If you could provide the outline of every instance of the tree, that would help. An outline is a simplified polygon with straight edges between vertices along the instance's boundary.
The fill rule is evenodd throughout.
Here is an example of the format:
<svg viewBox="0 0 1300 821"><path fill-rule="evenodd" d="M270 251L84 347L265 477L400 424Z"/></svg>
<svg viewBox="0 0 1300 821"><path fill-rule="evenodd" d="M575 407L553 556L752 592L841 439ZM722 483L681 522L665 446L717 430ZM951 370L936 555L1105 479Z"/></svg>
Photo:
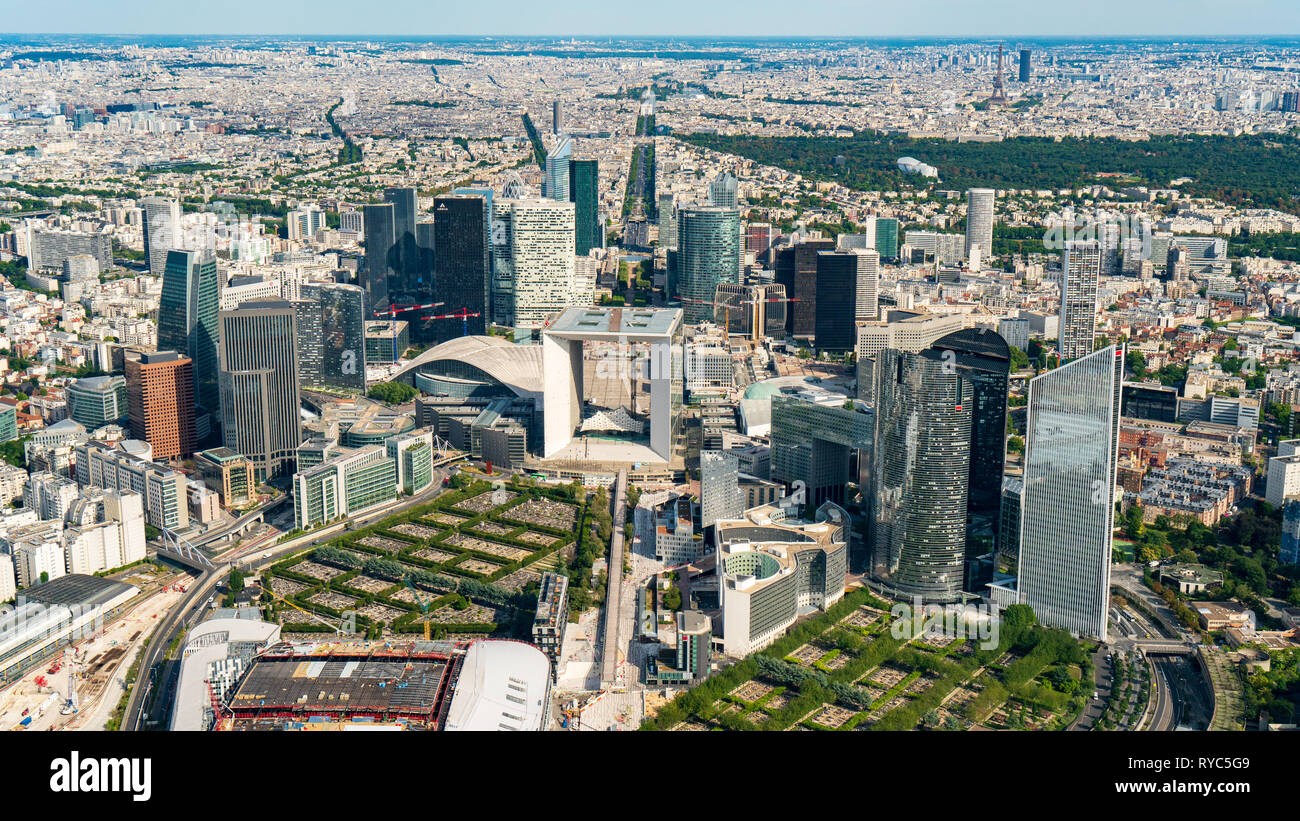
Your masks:
<svg viewBox="0 0 1300 821"><path fill-rule="evenodd" d="M1029 356L1022 350L1014 346L1009 346L1010 354L1010 363L1012 371L1020 371L1028 368L1030 363Z"/></svg>
<svg viewBox="0 0 1300 821"><path fill-rule="evenodd" d="M681 609L683 603L681 591L676 585L671 585L663 596L663 603L666 608L673 611L677 611Z"/></svg>
<svg viewBox="0 0 1300 821"><path fill-rule="evenodd" d="M387 382L374 385L368 393L369 397L388 404L396 405L404 403L415 397L419 393L413 386L397 382Z"/></svg>
<svg viewBox="0 0 1300 821"><path fill-rule="evenodd" d="M1012 436L1008 439L1007 446L1007 451L1014 453L1022 453L1024 450L1024 440L1018 436Z"/></svg>
<svg viewBox="0 0 1300 821"><path fill-rule="evenodd" d="M1140 504L1131 504L1125 514L1125 523L1124 527L1125 533L1130 539L1137 539L1142 535L1143 527L1143 510Z"/></svg>
<svg viewBox="0 0 1300 821"><path fill-rule="evenodd" d="M1131 349L1126 355L1126 364L1135 379L1142 379L1147 374L1145 357L1141 350Z"/></svg>
<svg viewBox="0 0 1300 821"><path fill-rule="evenodd" d="M240 592L244 589L244 575L242 571L236 569L231 571L228 583L228 588L232 594L236 594Z"/></svg>

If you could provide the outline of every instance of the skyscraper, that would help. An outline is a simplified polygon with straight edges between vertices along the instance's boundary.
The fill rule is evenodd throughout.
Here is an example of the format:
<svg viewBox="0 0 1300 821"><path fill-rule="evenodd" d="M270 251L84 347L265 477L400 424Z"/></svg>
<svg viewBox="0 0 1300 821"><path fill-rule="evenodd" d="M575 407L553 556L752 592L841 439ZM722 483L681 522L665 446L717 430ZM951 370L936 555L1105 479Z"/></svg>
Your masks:
<svg viewBox="0 0 1300 821"><path fill-rule="evenodd" d="M334 388L362 393L365 389L365 293L360 287L346 284L327 282L309 282L300 287L301 300L294 302L297 339L300 387L305 388Z"/></svg>
<svg viewBox="0 0 1300 821"><path fill-rule="evenodd" d="M994 220L995 190L986 188L973 188L967 190L967 218L965 244L965 255L967 259L972 259L972 248L977 245L980 249L978 256L982 260L987 260L991 255Z"/></svg>
<svg viewBox="0 0 1300 821"><path fill-rule="evenodd" d="M575 214L574 219L575 232L574 251L578 256L586 256L592 248L599 248L603 246L603 228L599 216L598 161L594 159L574 159L569 162L569 199L574 205Z"/></svg>
<svg viewBox="0 0 1300 821"><path fill-rule="evenodd" d="M365 228L365 257L361 283L367 295L367 310L372 313L389 306L389 279L395 275L392 256L397 234L395 208L391 203L378 204L363 205L363 216Z"/></svg>
<svg viewBox="0 0 1300 821"><path fill-rule="evenodd" d="M700 504L701 528L711 527L719 519L737 519L743 514L745 507L745 495L739 484L739 469L737 456L727 451L702 451L700 455Z"/></svg>
<svg viewBox="0 0 1300 821"><path fill-rule="evenodd" d="M283 301L246 302L237 309L220 313L220 385L225 445L250 459L258 481L294 471L297 447L302 443L294 311L291 303Z"/></svg>
<svg viewBox="0 0 1300 821"><path fill-rule="evenodd" d="M833 250L834 242L828 239L813 239L777 248L775 280L785 287L788 297L793 300L792 309L787 315L787 331L797 338L811 339L815 336L816 314L816 294L817 256L820 252Z"/></svg>
<svg viewBox="0 0 1300 821"><path fill-rule="evenodd" d="M710 183L709 196L709 205L731 208L738 208L738 182L735 176L727 171L723 171Z"/></svg>
<svg viewBox="0 0 1300 821"><path fill-rule="evenodd" d="M875 248L883 259L895 259L898 254L899 221L895 218L877 218L875 227L876 235Z"/></svg>
<svg viewBox="0 0 1300 821"><path fill-rule="evenodd" d="M499 200L494 205L494 250L498 272L507 274L509 283L501 302L509 323L516 327L539 328L570 304L579 304L575 275L574 234L575 204L538 198L518 200Z"/></svg>
<svg viewBox="0 0 1300 821"><path fill-rule="evenodd" d="M916 353L887 349L878 354L875 370L875 433L869 497L869 537L872 575L900 594L921 596L926 602L950 602L960 599L964 581L967 512L974 388L967 376L951 365L951 359L935 347Z"/></svg>
<svg viewBox="0 0 1300 821"><path fill-rule="evenodd" d="M158 349L175 351L191 358L194 383L193 399L204 415L219 416L220 406L217 382L218 360L218 318L220 299L219 276L215 254L211 252L173 250L168 253L159 305L158 324ZM196 435L203 438L205 423L198 426Z"/></svg>
<svg viewBox="0 0 1300 821"><path fill-rule="evenodd" d="M437 196L434 207L435 267L433 292L437 300L446 303L439 311L449 314L463 310L480 315L468 319L468 334L483 335L486 325L486 316L489 311L490 275L487 204L482 196L470 195ZM462 324L453 320L436 320L431 323L413 321L413 337L416 342L445 341L462 335Z"/></svg>
<svg viewBox="0 0 1300 821"><path fill-rule="evenodd" d="M1093 353L1095 342L1097 296L1102 254L1100 243L1095 240L1066 241L1062 256L1061 296L1058 337L1058 352L1063 363Z"/></svg>
<svg viewBox="0 0 1300 821"><path fill-rule="evenodd" d="M659 231L659 245L664 248L673 249L677 247L677 234L674 198L671 193L658 195L657 215Z"/></svg>
<svg viewBox="0 0 1300 821"><path fill-rule="evenodd" d="M1031 49L1024 48L1019 51L1019 72L1018 79L1020 83L1026 83L1030 82L1031 76L1031 57L1032 53Z"/></svg>
<svg viewBox="0 0 1300 821"><path fill-rule="evenodd" d="M572 152L572 140L567 136L561 136L555 148L547 154L545 165L544 194L546 198L561 201L569 201L569 164Z"/></svg>
<svg viewBox="0 0 1300 821"><path fill-rule="evenodd" d="M148 197L141 200L143 225L144 254L149 266L150 275L162 276L165 270L168 252L179 247L180 239L180 207L175 199L161 197Z"/></svg>
<svg viewBox="0 0 1300 821"><path fill-rule="evenodd" d="M818 350L841 352L853 350L856 344L856 322L878 319L879 256L873 251L853 250L849 251L822 251L817 254L815 284L816 292L815 337Z"/></svg>
<svg viewBox="0 0 1300 821"><path fill-rule="evenodd" d="M388 255L388 265L392 278L389 284L390 294L400 294L402 299L409 298L413 300L422 297L429 284L422 281L421 258L416 237L417 193L415 188L389 188L384 191L384 200L393 206L393 219L394 235L392 248Z"/></svg>
<svg viewBox="0 0 1300 821"><path fill-rule="evenodd" d="M738 209L716 206L680 208L677 214L678 246L676 257L676 273L678 294L685 300L693 300L683 305L685 323L695 323L710 321L713 315L712 303L718 283L740 283L740 217Z"/></svg>
<svg viewBox="0 0 1300 821"><path fill-rule="evenodd" d="M562 102L558 99L553 101L552 106L552 132L557 135L561 133L563 129L563 113Z"/></svg>
<svg viewBox="0 0 1300 821"><path fill-rule="evenodd" d="M1005 463L1006 425L1010 350L1005 340L997 333L980 328L961 330L941 337L932 346L946 363L970 382L973 387L967 510L965 591L977 592L992 579L979 568L993 569L993 563L979 564L977 560L996 550L1000 515L1002 480Z"/></svg>
<svg viewBox="0 0 1300 821"><path fill-rule="evenodd" d="M1111 345L1030 380L1029 392L1018 586L1019 601L1032 607L1040 623L1106 641L1121 394L1124 364L1124 348Z"/></svg>
<svg viewBox="0 0 1300 821"><path fill-rule="evenodd" d="M158 351L127 358L125 364L131 437L149 443L154 461L187 457L194 453L196 447L192 360L173 351Z"/></svg>

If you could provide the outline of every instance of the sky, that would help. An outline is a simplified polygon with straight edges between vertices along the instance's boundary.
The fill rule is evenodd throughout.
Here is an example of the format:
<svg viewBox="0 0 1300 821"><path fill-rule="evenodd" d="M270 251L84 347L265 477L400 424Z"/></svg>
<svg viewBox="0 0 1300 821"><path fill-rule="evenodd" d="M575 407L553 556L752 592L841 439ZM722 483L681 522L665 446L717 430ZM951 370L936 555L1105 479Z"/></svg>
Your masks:
<svg viewBox="0 0 1300 821"><path fill-rule="evenodd" d="M636 4L620 0L107 0L0 0L0 19L8 33L155 34L299 34L362 36L374 35L637 36L1023 37L1046 36L1174 37L1194 35L1300 35L1300 0L1087 0L1073 3L1062 0L645 0Z"/></svg>

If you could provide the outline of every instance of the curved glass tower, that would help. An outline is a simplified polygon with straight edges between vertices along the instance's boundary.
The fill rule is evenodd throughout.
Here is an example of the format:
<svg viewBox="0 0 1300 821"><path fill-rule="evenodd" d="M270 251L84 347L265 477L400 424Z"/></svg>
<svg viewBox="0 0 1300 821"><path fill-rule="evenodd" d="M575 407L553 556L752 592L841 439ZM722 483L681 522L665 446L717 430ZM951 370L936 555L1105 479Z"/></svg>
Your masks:
<svg viewBox="0 0 1300 821"><path fill-rule="evenodd" d="M881 352L875 370L877 399L870 526L871 574L899 594L920 596L926 602L949 602L961 599L966 547L966 529L974 389L970 379L943 352L932 348L917 354L890 349Z"/></svg>
<svg viewBox="0 0 1300 821"><path fill-rule="evenodd" d="M737 208L709 206L679 209L677 216L678 248L676 259L678 292L686 302L683 306L685 323L711 322L714 312L712 304L718 284L740 282L740 216Z"/></svg>

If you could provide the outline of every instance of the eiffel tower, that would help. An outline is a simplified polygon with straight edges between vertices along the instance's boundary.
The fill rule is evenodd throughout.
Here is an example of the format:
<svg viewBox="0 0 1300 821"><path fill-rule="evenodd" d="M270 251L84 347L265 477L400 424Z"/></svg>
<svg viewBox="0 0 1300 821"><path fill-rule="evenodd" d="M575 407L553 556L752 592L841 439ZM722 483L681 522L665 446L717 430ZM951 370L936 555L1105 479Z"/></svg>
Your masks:
<svg viewBox="0 0 1300 821"><path fill-rule="evenodd" d="M997 70L993 85L993 93L986 101L986 105L991 106L1004 106L1009 105L1009 101L1005 95L1003 85L1002 69L1003 63L1003 46L999 44Z"/></svg>

